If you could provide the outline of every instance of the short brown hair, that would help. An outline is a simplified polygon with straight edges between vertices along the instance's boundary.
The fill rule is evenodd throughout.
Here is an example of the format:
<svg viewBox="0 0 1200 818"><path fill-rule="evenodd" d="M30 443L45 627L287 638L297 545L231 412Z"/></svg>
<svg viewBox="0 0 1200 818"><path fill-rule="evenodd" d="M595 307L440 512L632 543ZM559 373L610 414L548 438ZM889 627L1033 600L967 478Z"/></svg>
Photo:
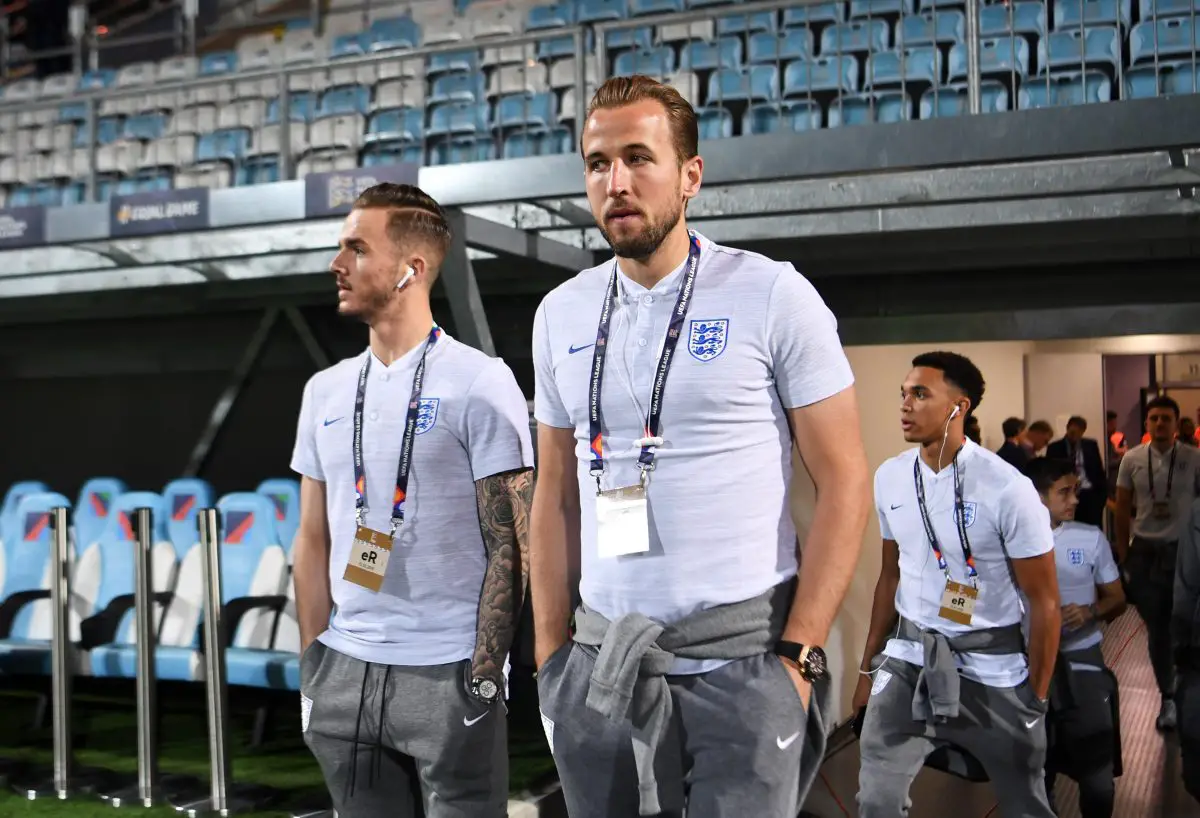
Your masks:
<svg viewBox="0 0 1200 818"><path fill-rule="evenodd" d="M437 257L429 259L434 273L439 269L449 250L452 234L443 210L434 199L418 187L413 185L384 182L375 185L363 191L354 202L353 209L385 209L390 211L387 230L388 236L397 247L404 247L414 242L427 246Z"/></svg>
<svg viewBox="0 0 1200 818"><path fill-rule="evenodd" d="M694 108L675 88L645 75L633 75L626 77L612 77L602 84L595 93L589 105L583 122L584 126L596 110L620 108L651 99L662 105L666 112L671 128L674 147L679 165L698 155L698 122ZM580 130L580 149L583 156L582 143L583 126Z"/></svg>

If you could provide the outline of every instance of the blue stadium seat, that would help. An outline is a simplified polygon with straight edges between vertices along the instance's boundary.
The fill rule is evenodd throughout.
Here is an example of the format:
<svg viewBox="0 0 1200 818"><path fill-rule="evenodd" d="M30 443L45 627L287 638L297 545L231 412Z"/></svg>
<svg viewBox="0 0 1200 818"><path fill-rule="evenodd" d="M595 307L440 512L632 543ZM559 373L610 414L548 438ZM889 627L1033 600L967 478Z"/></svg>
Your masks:
<svg viewBox="0 0 1200 818"><path fill-rule="evenodd" d="M486 98L486 80L482 73L452 73L441 75L433 79L431 92L427 99L429 104L453 101L477 102L482 101Z"/></svg>
<svg viewBox="0 0 1200 818"><path fill-rule="evenodd" d="M843 55L840 59L836 57L823 57L808 61L795 61L788 64L785 70L783 85L783 93L785 98L829 91L854 92L859 91L859 66L857 61L852 55Z"/></svg>
<svg viewBox="0 0 1200 818"><path fill-rule="evenodd" d="M235 163L241 160L249 149L251 136L249 130L244 128L233 128L219 130L212 133L201 134L196 143L196 161L200 163L205 162L226 162Z"/></svg>
<svg viewBox="0 0 1200 818"><path fill-rule="evenodd" d="M625 19L627 15L627 8L625 0L578 0L576 7L576 22L580 24Z"/></svg>
<svg viewBox="0 0 1200 818"><path fill-rule="evenodd" d="M908 48L904 50L873 54L868 58L866 82L866 87L875 87L923 82L933 84L939 83L943 74L941 53L937 46L932 46Z"/></svg>
<svg viewBox="0 0 1200 818"><path fill-rule="evenodd" d="M1019 79L1029 74L1030 51L1028 42L1020 36L981 39L979 48L980 71L982 76L1007 76L1014 73ZM953 81L966 78L967 74L967 55L965 43L958 43L951 48L949 63L949 79Z"/></svg>
<svg viewBox="0 0 1200 818"><path fill-rule="evenodd" d="M128 118L125 120L121 134L122 138L133 139L145 141L161 138L165 133L168 120L167 115L162 113L142 113Z"/></svg>
<svg viewBox="0 0 1200 818"><path fill-rule="evenodd" d="M205 54L201 57L197 74L202 77L221 75L237 72L238 68L238 61L236 52L230 51L222 51Z"/></svg>
<svg viewBox="0 0 1200 818"><path fill-rule="evenodd" d="M654 27L644 26L609 30L606 34L605 45L609 50L624 48L636 50L647 50L654 47Z"/></svg>
<svg viewBox="0 0 1200 818"><path fill-rule="evenodd" d="M945 10L935 14L928 12L917 15L907 15L897 25L897 47L965 42L965 17L962 12L954 10Z"/></svg>
<svg viewBox="0 0 1200 818"><path fill-rule="evenodd" d="M684 11L685 7L683 0L630 0L629 7L631 16L637 16L674 13Z"/></svg>
<svg viewBox="0 0 1200 818"><path fill-rule="evenodd" d="M496 159L496 150L494 141L489 137L477 138L458 138L440 142L432 146L430 150L430 165L436 165L461 164L488 161Z"/></svg>
<svg viewBox="0 0 1200 818"><path fill-rule="evenodd" d="M1165 75L1163 84L1165 93L1170 94L1189 94L1200 93L1200 65L1194 65L1190 63L1180 63L1171 67L1173 69Z"/></svg>
<svg viewBox="0 0 1200 818"><path fill-rule="evenodd" d="M1038 63L1040 70L1103 65L1116 72L1121 64L1122 45L1118 28L1114 26L1087 27L1082 33L1077 29L1054 32L1038 41Z"/></svg>
<svg viewBox="0 0 1200 818"><path fill-rule="evenodd" d="M308 122L313 118L317 105L317 96L312 92L289 93L288 103L289 107L289 122ZM280 120L280 100L276 98L269 100L264 125L278 124Z"/></svg>
<svg viewBox="0 0 1200 818"><path fill-rule="evenodd" d="M725 6L737 0L686 0L687 9L692 9L705 8L715 6Z"/></svg>
<svg viewBox="0 0 1200 818"><path fill-rule="evenodd" d="M420 141L424 130L424 111L413 108L394 108L381 110L372 115L364 141L368 143L377 142L401 142Z"/></svg>
<svg viewBox="0 0 1200 818"><path fill-rule="evenodd" d="M363 152L362 163L363 167L390 166L402 163L424 164L424 151L421 143L399 143L393 142L366 146Z"/></svg>
<svg viewBox="0 0 1200 818"><path fill-rule="evenodd" d="M1090 71L1085 74L1080 72L1063 72L1031 78L1022 84L1017 96L1017 108L1021 110L1034 108L1057 107L1110 101L1112 97L1112 83L1108 76L1098 71Z"/></svg>
<svg viewBox="0 0 1200 818"><path fill-rule="evenodd" d="M1178 17L1174 18L1161 18L1155 21L1140 23L1133 28L1129 38L1130 60L1133 64L1154 60L1156 51L1160 61L1178 57L1190 57L1196 50L1200 50L1200 40L1197 36L1190 17Z"/></svg>
<svg viewBox="0 0 1200 818"><path fill-rule="evenodd" d="M1046 6L1038 0L1020 0L1006 4L982 5L980 9L980 36L986 38L1002 37L1011 34L1023 34L1042 36L1047 32Z"/></svg>
<svg viewBox="0 0 1200 818"><path fill-rule="evenodd" d="M1140 0L1139 6L1140 12L1140 20L1145 21L1157 18L1173 16L1190 16L1194 13L1200 16L1200 0Z"/></svg>
<svg viewBox="0 0 1200 818"><path fill-rule="evenodd" d="M815 23L823 23L827 22L838 23L845 20L845 4L840 2L795 6L784 9L782 23L785 28L800 27L805 27Z"/></svg>
<svg viewBox="0 0 1200 818"><path fill-rule="evenodd" d="M0 505L0 543L2 543L6 526L12 525L17 513L17 508L23 497L32 494L50 492L49 486L40 481L19 481L11 485L5 493L3 501Z"/></svg>
<svg viewBox="0 0 1200 818"><path fill-rule="evenodd" d="M319 118L359 114L365 114L370 108L371 89L362 85L333 87L321 94L319 103L315 118Z"/></svg>
<svg viewBox="0 0 1200 818"><path fill-rule="evenodd" d="M77 89L80 92L85 92L103 90L112 87L116 76L116 70L109 68L88 71L80 77Z"/></svg>
<svg viewBox="0 0 1200 818"><path fill-rule="evenodd" d="M628 76L636 74L642 74L653 77L663 78L675 71L675 51L669 44L648 50L626 51L617 55L613 64L613 76Z"/></svg>
<svg viewBox="0 0 1200 818"><path fill-rule="evenodd" d="M965 5L964 0L918 0L918 12L923 13L935 9L940 9L955 8L962 9Z"/></svg>
<svg viewBox="0 0 1200 818"><path fill-rule="evenodd" d="M709 106L734 101L756 101L771 102L780 99L779 76L778 68L773 65L755 65L738 68L722 68L713 72L709 79L707 99Z"/></svg>
<svg viewBox="0 0 1200 818"><path fill-rule="evenodd" d="M430 122L426 132L430 136L436 136L452 134L464 134L485 133L489 131L488 114L488 107L486 103L480 104L465 102L450 102L430 107Z"/></svg>
<svg viewBox="0 0 1200 818"><path fill-rule="evenodd" d="M469 50L440 52L429 55L427 62L427 71L429 75L454 72L473 73L480 71L479 60L480 55L476 49Z"/></svg>
<svg viewBox="0 0 1200 818"><path fill-rule="evenodd" d="M199 540L197 521L197 514L202 509L212 507L215 497L212 487L207 481L197 478L179 478L168 483L163 491L163 504L167 514L166 529L167 535L174 548L177 560L182 560L186 554Z"/></svg>
<svg viewBox="0 0 1200 818"><path fill-rule="evenodd" d="M575 53L575 42L572 34L563 36L544 39L537 42L536 57L538 61L551 61L557 58L574 57ZM593 29L587 28L584 32L585 49L589 52L595 50L595 38Z"/></svg>
<svg viewBox="0 0 1200 818"><path fill-rule="evenodd" d="M734 124L733 117L729 110L718 106L701 108L697 110L699 138L705 140L729 138L733 136Z"/></svg>
<svg viewBox="0 0 1200 818"><path fill-rule="evenodd" d="M119 117L108 116L99 118L97 122L97 130L96 143L100 146L111 144L121 138L122 124ZM90 135L87 123L82 123L76 127L73 145L74 148L79 149L88 148L90 141Z"/></svg>
<svg viewBox="0 0 1200 818"><path fill-rule="evenodd" d="M568 0L562 2L546 5L535 6L529 9L525 26L527 31L533 31L570 26L574 23L575 11L574 4Z"/></svg>
<svg viewBox="0 0 1200 818"><path fill-rule="evenodd" d="M905 15L914 13L914 5L913 0L850 0L850 18L856 18L877 17L883 15Z"/></svg>
<svg viewBox="0 0 1200 818"><path fill-rule="evenodd" d="M546 132L518 132L511 134L504 139L502 157L506 159L523 158L567 153L573 151L571 132L566 128L556 128Z"/></svg>
<svg viewBox="0 0 1200 818"><path fill-rule="evenodd" d="M248 186L271 183L281 181L280 170L280 157L276 154L250 156L243 160L236 169L235 186ZM170 189L170 181L168 177L168 189Z"/></svg>
<svg viewBox="0 0 1200 818"><path fill-rule="evenodd" d="M780 63L795 59L808 60L814 55L812 33L808 28L791 28L778 34L762 32L751 35L749 39L749 63Z"/></svg>
<svg viewBox="0 0 1200 818"><path fill-rule="evenodd" d="M1073 27L1077 28L1090 25L1120 24L1127 30L1131 23L1132 5L1131 0L1055 0L1054 9L1054 29L1059 30Z"/></svg>
<svg viewBox="0 0 1200 818"><path fill-rule="evenodd" d="M718 18L716 32L718 36L741 34L752 34L758 32L776 32L778 28L776 11L764 11L724 16Z"/></svg>
<svg viewBox="0 0 1200 818"><path fill-rule="evenodd" d="M361 56L368 52L370 42L366 32L343 34L335 37L331 45L329 54L330 58L335 60L341 58Z"/></svg>
<svg viewBox="0 0 1200 818"><path fill-rule="evenodd" d="M686 43L682 49L679 66L683 70L709 70L724 67L739 67L743 61L743 52L742 39L738 37L722 37L714 42L697 40ZM773 35L765 35L773 39Z"/></svg>
<svg viewBox="0 0 1200 818"><path fill-rule="evenodd" d="M780 132L795 132L822 129L822 109L818 102L810 100L794 100L776 103L753 105L746 112L743 119L743 134L758 134Z"/></svg>
<svg viewBox="0 0 1200 818"><path fill-rule="evenodd" d="M830 128L846 126L879 123L894 123L911 119L912 104L910 96L898 92L886 92L875 94L865 94L840 97L829 104L828 123Z"/></svg>
<svg viewBox="0 0 1200 818"><path fill-rule="evenodd" d="M556 100L553 92L527 93L507 95L500 98L496 107L495 128L509 128L518 127L548 130L556 121Z"/></svg>
<svg viewBox="0 0 1200 818"><path fill-rule="evenodd" d="M369 50L374 52L397 49L410 49L421 45L421 33L419 25L410 17L402 16L375 20L371 25L367 33L369 44Z"/></svg>
<svg viewBox="0 0 1200 818"><path fill-rule="evenodd" d="M889 47L890 27L886 21L878 19L867 21L855 21L829 26L823 30L820 42L820 56L832 56L856 52L867 52L886 51Z"/></svg>
<svg viewBox="0 0 1200 818"><path fill-rule="evenodd" d="M969 111L967 84L963 83L956 83L950 85L931 88L922 94L919 105L919 118L923 120L942 117L968 115ZM980 88L981 114L1009 111L1009 91L1003 84L993 80L981 81Z"/></svg>
<svg viewBox="0 0 1200 818"><path fill-rule="evenodd" d="M0 603L9 609L0 625L0 676L7 674L49 675L50 668L51 611L49 601L49 584L51 580L51 548L53 533L50 522L52 508L70 506L70 501L61 494L39 491L23 491L15 496L10 488L0 526L0 536L3 540L0 557ZM15 501L9 508L10 497Z"/></svg>
<svg viewBox="0 0 1200 818"><path fill-rule="evenodd" d="M1147 65L1127 68L1124 72L1123 79L1124 84L1123 99L1133 99L1152 98L1160 95L1160 84L1159 75L1154 65Z"/></svg>
<svg viewBox="0 0 1200 818"><path fill-rule="evenodd" d="M76 504L73 519L76 546L81 550L97 541L109 523L110 512L116 499L127 491L125 483L118 478L108 477L98 477L87 480L81 490Z"/></svg>

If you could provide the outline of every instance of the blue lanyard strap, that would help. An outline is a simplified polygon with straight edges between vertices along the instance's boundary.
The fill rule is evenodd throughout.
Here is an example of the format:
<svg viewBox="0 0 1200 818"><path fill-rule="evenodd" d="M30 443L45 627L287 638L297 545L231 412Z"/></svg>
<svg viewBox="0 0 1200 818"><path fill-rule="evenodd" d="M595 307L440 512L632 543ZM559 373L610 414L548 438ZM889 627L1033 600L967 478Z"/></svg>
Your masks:
<svg viewBox="0 0 1200 818"><path fill-rule="evenodd" d="M955 494L955 506L954 511L959 539L968 576L974 585L977 574L966 528L963 477L957 461L957 451L953 459ZM939 569L943 571L948 581L951 579L947 562L937 539L926 505L924 483L920 465L920 455L918 451L914 464L914 481L919 510L928 540L937 561Z"/></svg>
<svg viewBox="0 0 1200 818"><path fill-rule="evenodd" d="M434 323L415 372L402 441L402 446L393 498L391 521L391 532L393 536L404 520L404 511L411 464L411 457L419 414L419 408L427 357L441 334L440 328ZM363 420L367 381L372 356L369 351L359 374L353 420L353 458L355 482L356 523L362 526L368 509L366 499L366 481L363 460Z"/></svg>
<svg viewBox="0 0 1200 818"><path fill-rule="evenodd" d="M1168 473L1167 480L1165 501L1169 501L1171 497L1173 478L1178 447L1178 443L1173 443L1170 460L1167 469ZM1151 446L1147 444L1147 465L1148 487L1152 502L1156 501L1153 472L1153 455Z"/></svg>
<svg viewBox="0 0 1200 818"><path fill-rule="evenodd" d="M655 459L654 446L647 441L658 436L661 420L662 401L666 380L694 290L700 252L699 241L692 234L685 272L675 306L672 312L665 339L658 361L644 430L643 445L637 462L642 472L653 471ZM592 456L590 473L598 482L604 470L603 445L603 421L601 404L602 384L612 316L618 299L618 269L615 261L598 327L593 356L591 380L589 392L589 443Z"/></svg>

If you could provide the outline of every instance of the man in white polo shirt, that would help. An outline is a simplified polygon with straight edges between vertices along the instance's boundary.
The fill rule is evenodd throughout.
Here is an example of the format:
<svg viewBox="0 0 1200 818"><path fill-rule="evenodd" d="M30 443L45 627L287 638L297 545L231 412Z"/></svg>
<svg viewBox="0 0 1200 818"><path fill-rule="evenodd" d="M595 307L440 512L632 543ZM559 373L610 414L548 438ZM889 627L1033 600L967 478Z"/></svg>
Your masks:
<svg viewBox="0 0 1200 818"><path fill-rule="evenodd" d="M440 207L417 187L381 183L361 194L346 220L332 268L337 283L339 314L364 321L371 328L368 349L313 376L304 391L292 468L301 474L301 521L294 545L296 604L301 633L301 694L304 737L320 764L340 818L394 818L419 814L417 798L430 818L499 818L507 813L508 775L504 697L506 663L525 587L528 513L532 490L532 452L526 402L507 365L453 339L433 322L429 294L449 246L450 232Z"/></svg>
<svg viewBox="0 0 1200 818"><path fill-rule="evenodd" d="M831 314L813 288L791 265L723 246L687 229L682 212L702 183L695 111L674 89L642 76L610 79L595 93L581 133L585 183L594 217L617 257L572 279L548 294L536 313L533 344L540 475L531 524L531 571L539 693L544 721L571 818L687 814L709 818L795 815L822 759L826 733L811 685L821 694L829 689L822 647L854 570L870 500L853 381ZM796 445L819 490L797 580L798 540L787 502ZM573 639L569 628L576 570L582 573Z"/></svg>
<svg viewBox="0 0 1200 818"><path fill-rule="evenodd" d="M1130 449L1122 459L1118 470L1114 527L1114 545L1118 561L1128 573L1127 594L1146 625L1148 652L1162 700L1155 726L1162 731L1176 728L1177 714L1174 698L1175 683L1170 630L1173 591L1179 534L1190 513L1191 504L1200 494L1200 450L1176 441L1179 407L1173 399L1161 395L1147 402L1145 428L1151 440Z"/></svg>
<svg viewBox="0 0 1200 818"><path fill-rule="evenodd" d="M1054 804L1054 783L1059 772L1078 782L1080 818L1112 818L1115 795L1114 775L1119 774L1120 746L1117 680L1104 661L1100 623L1115 620L1126 608L1125 595L1109 541L1100 527L1074 521L1081 482L1074 459L1034 458L1023 468L1048 510L1054 536L1055 558L1062 608L1062 634L1047 718L1050 738L1046 767L1046 784L1049 801Z"/></svg>
<svg viewBox="0 0 1200 818"><path fill-rule="evenodd" d="M882 538L882 561L854 706L866 709L860 740L859 815L863 818L900 818L907 814L909 786L931 752L946 746L965 751L980 764L994 785L1003 816L1051 818L1043 777L1047 697L1059 642L1059 598L1048 513L1030 481L1002 458L964 438L963 423L984 398L984 380L978 368L964 356L942 351L917 355L901 388L901 425L906 441L918 445L882 464L875 474L875 497ZM1030 621L1028 646L1022 632L1023 597L1028 600Z"/></svg>

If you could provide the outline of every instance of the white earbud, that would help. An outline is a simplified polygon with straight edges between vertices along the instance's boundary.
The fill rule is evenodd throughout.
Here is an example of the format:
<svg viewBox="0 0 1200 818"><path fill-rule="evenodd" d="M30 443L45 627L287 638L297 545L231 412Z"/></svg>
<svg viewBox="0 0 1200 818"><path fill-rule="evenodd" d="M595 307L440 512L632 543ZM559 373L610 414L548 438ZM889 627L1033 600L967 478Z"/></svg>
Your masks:
<svg viewBox="0 0 1200 818"><path fill-rule="evenodd" d="M396 286L397 291L398 290L402 289L405 285L415 274L415 269L409 266L405 275Z"/></svg>
<svg viewBox="0 0 1200 818"><path fill-rule="evenodd" d="M956 405L953 410L948 419L951 420L957 416L960 412L960 407Z"/></svg>

